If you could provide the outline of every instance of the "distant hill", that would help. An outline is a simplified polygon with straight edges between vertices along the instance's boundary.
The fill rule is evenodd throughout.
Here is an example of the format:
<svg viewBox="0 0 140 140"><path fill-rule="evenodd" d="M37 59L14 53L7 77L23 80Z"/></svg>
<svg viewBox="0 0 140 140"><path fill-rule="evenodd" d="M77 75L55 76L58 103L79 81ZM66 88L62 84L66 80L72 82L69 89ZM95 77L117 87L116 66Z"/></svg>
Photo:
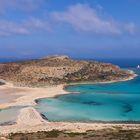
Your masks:
<svg viewBox="0 0 140 140"><path fill-rule="evenodd" d="M129 72L131 71L125 71L120 69L118 66L107 63L103 63L95 61L74 60L69 58L68 56L50 56L48 57L42 58L37 60L17 62L15 62L0 64L0 79L6 80L7 82L11 82L16 85L21 86L30 86L35 87L39 86L54 85L70 83L89 82L98 82L114 80L120 80L125 79L133 75Z"/></svg>

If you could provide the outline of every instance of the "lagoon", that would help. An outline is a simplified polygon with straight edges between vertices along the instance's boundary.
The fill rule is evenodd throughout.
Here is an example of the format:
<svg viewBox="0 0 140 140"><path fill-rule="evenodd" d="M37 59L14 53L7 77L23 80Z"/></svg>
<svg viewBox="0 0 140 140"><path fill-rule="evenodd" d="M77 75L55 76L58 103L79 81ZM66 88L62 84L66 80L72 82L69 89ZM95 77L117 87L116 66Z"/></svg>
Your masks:
<svg viewBox="0 0 140 140"><path fill-rule="evenodd" d="M140 77L138 76L134 79L129 81L106 84L80 84L67 86L65 90L70 92L71 94L59 96L52 98L47 98L38 100L38 104L36 107L37 110L48 118L49 121L58 121L79 122L128 122L140 122ZM140 71L136 69L132 69L139 75Z"/></svg>

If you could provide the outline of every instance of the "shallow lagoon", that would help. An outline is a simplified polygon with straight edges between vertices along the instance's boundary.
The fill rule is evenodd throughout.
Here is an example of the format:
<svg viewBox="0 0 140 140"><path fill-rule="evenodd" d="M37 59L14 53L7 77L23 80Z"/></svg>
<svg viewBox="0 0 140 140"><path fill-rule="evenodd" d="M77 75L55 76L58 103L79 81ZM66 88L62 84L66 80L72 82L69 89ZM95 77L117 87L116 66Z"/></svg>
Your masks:
<svg viewBox="0 0 140 140"><path fill-rule="evenodd" d="M5 109L1 109L0 112L0 125L9 125L15 123L18 115L21 108L24 108L22 107L18 106L20 107L16 106L18 107L10 107Z"/></svg>
<svg viewBox="0 0 140 140"><path fill-rule="evenodd" d="M135 122L140 122L140 78L139 76L133 80L125 82L121 82L108 84L95 84L73 85L66 87L66 90L72 93L72 94L60 96L54 98L40 99L36 108L40 113L46 116L49 120L50 121L73 121L92 122L97 121L112 122L116 121L118 122L123 121L130 122L134 121ZM139 74L139 70L135 70L136 73Z"/></svg>

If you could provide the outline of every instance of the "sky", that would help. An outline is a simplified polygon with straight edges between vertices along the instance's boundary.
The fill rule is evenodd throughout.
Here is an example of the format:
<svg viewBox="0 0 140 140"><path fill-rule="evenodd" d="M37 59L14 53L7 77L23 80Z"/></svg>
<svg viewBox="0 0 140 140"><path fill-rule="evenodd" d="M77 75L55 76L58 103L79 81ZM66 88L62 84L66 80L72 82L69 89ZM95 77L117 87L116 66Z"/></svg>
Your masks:
<svg viewBox="0 0 140 140"><path fill-rule="evenodd" d="M9 58L13 57L22 58L36 58L43 57L49 55L67 55L71 57L78 58L140 58L140 17L139 19L140 11L140 0L0 0L0 58Z"/></svg>

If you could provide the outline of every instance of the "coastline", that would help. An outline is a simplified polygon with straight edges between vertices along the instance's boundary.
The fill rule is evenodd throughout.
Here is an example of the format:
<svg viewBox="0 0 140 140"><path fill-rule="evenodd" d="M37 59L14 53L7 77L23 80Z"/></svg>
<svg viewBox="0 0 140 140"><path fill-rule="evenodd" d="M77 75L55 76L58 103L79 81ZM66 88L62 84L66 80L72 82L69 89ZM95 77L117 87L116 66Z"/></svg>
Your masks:
<svg viewBox="0 0 140 140"><path fill-rule="evenodd" d="M134 123L130 124L124 123L109 123L97 122L93 123L69 122L49 122L45 119L41 118L43 117L31 106L37 105L36 104L35 100L37 100L41 98L45 98L52 97L60 95L69 94L69 92L64 91L64 87L67 85L61 85L43 88L36 88L20 87L16 87L11 84L7 84L3 86L0 86L0 88L12 89L15 91L20 89L21 90L20 95L22 95L13 102L5 104L0 105L1 110L2 109L12 106L29 106L22 109L21 109L16 121L16 124L8 126L0 126L0 135L6 135L10 133L14 133L21 132L25 133L28 132L47 131L50 131L54 129L62 130L66 131L80 132L84 132L88 130L96 130L100 129L116 127L116 126L123 127L127 128L134 129L140 128L140 124ZM107 82L108 81L102 82L96 82L99 83L110 83L117 82L126 81L134 79L137 75L135 74L132 75L134 76L131 76L126 79L115 80ZM79 83L80 84L86 84L87 82L85 83ZM93 83L88 83L91 84L96 84L95 82ZM74 84L78 84L78 83L74 83Z"/></svg>
<svg viewBox="0 0 140 140"><path fill-rule="evenodd" d="M124 79L114 80L106 81L88 82L82 82L74 83L64 84L53 86L49 86L41 88L22 87L15 86L11 83L7 83L4 85L0 86L0 91L1 89L10 90L12 95L18 95L19 97L14 100L13 101L8 103L0 104L0 109L9 108L7 107L16 106L24 106L26 104L27 106L36 105L36 100L43 98L55 97L56 96L62 95L69 94L69 92L65 91L65 87L70 86L68 85L85 84L106 84L118 82L122 82L132 80L136 77L137 77L137 73L136 75L133 71L130 71L132 75L132 76L129 77Z"/></svg>
<svg viewBox="0 0 140 140"><path fill-rule="evenodd" d="M105 81L91 82L82 82L74 83L70 83L66 85L64 85L64 90L65 88L65 87L71 85L84 84L107 84L114 83L123 82L135 79L138 75L134 73L131 74L134 75L127 78L116 80Z"/></svg>

